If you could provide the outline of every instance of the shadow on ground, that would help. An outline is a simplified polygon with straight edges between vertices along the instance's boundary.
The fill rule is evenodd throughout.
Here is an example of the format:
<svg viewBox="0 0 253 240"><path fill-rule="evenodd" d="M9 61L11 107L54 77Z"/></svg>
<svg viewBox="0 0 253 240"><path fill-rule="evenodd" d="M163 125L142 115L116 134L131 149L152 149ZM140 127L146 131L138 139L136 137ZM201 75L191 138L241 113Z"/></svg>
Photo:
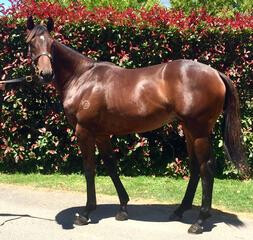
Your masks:
<svg viewBox="0 0 253 240"><path fill-rule="evenodd" d="M153 204L148 205L128 205L129 219L137 221L160 222L170 222L169 217L173 212L176 209L177 205L169 205ZM241 227L245 224L239 219L237 215L220 211L221 210L212 209L212 217L207 220L204 227L204 231L211 231L217 225L215 224L223 222L226 224L231 225L237 227ZM65 209L57 214L55 218L56 222L61 225L63 229L74 229L74 219L76 213L82 214L84 207L73 207L71 208ZM100 220L113 217L116 215L119 205L113 204L100 204L97 208L91 215L91 220L90 224L97 224ZM200 209L195 207L191 210L186 212L182 222L186 224L193 224L197 217Z"/></svg>

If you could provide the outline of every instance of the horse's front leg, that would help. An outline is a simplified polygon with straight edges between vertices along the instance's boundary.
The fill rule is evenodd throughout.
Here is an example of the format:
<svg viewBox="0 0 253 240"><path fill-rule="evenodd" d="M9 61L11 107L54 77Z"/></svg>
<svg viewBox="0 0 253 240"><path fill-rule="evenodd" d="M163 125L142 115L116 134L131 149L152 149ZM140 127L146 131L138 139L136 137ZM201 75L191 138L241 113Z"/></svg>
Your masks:
<svg viewBox="0 0 253 240"><path fill-rule="evenodd" d="M104 136L96 139L96 143L99 150L99 152L104 162L106 168L113 182L119 197L120 203L120 208L116 216L116 220L122 221L128 219L127 206L128 200L129 202L129 197L121 181L117 172L117 165L115 159L113 155L113 150L111 145L109 136Z"/></svg>
<svg viewBox="0 0 253 240"><path fill-rule="evenodd" d="M95 182L95 167L96 169L95 162L94 154L95 150L95 140L89 132L85 129L78 125L77 124L76 130L76 134L83 158L83 162L84 172L86 180L87 190L87 201L86 206L84 211L81 215L77 214L75 220L75 224L80 225L85 225L89 223L89 218L91 211L95 210L96 208L96 203Z"/></svg>

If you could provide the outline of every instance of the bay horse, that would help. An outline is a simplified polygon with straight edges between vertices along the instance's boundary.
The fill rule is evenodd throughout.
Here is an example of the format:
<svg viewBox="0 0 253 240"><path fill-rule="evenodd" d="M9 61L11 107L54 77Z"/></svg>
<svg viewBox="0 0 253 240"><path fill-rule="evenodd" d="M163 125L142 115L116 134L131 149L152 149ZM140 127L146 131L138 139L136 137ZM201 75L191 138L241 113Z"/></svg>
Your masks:
<svg viewBox="0 0 253 240"><path fill-rule="evenodd" d="M181 220L184 212L192 207L194 195L200 178L202 183L202 201L198 219L190 226L188 233L202 233L205 221L210 215L214 177L215 161L212 153L211 140L210 136L213 128L219 116L223 113L225 121L223 127L225 145L230 159L241 169L247 169L241 144L241 133L239 111L239 104L237 92L231 80L223 74L209 66L190 60L177 60L167 63L135 69L125 69L108 62L97 62L77 52L53 39L50 33L53 29L54 25L52 18L48 19L47 26L35 25L31 16L27 20L27 42L29 46L29 53L39 74L39 81L45 83L54 82L60 96L68 121L74 127L83 158L83 164L87 187L87 202L83 214L76 216L75 223L82 225L88 224L90 213L96 208L95 177L95 163L94 154L96 145L117 191L121 207L116 215L116 220L124 220L128 219L127 205L129 197L119 177L110 141L110 135L120 135L150 131L175 120L181 121L184 130L189 157L190 177L185 195L181 203L171 216L169 220Z"/></svg>

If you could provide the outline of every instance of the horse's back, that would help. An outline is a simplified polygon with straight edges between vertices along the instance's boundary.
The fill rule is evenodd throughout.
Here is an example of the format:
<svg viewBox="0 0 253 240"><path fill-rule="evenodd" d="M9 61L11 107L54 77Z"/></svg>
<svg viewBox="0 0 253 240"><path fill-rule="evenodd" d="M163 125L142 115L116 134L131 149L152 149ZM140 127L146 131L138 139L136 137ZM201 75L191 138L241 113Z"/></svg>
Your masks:
<svg viewBox="0 0 253 240"><path fill-rule="evenodd" d="M98 71L104 85L105 97L108 107L112 109L115 107L122 111L127 108L131 108L131 112L140 114L144 116L159 109L169 111L174 111L180 116L187 116L196 114L216 104L223 105L225 94L225 86L217 71L210 66L194 61L182 59L148 67L132 69L125 69L109 63L104 62L97 65Z"/></svg>

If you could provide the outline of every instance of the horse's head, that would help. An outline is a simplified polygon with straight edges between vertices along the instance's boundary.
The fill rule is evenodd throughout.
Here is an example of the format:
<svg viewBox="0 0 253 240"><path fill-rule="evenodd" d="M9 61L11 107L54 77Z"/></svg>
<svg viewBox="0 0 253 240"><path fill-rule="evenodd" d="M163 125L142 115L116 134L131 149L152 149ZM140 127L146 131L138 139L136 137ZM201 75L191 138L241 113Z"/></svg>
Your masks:
<svg viewBox="0 0 253 240"><path fill-rule="evenodd" d="M42 25L35 25L32 17L30 16L27 20L27 41L29 48L28 53L31 57L38 76L41 82L46 83L50 82L53 78L52 59L51 52L51 48L53 40L50 35L50 33L53 29L53 25L54 25L52 18L48 18L47 26L46 27Z"/></svg>

